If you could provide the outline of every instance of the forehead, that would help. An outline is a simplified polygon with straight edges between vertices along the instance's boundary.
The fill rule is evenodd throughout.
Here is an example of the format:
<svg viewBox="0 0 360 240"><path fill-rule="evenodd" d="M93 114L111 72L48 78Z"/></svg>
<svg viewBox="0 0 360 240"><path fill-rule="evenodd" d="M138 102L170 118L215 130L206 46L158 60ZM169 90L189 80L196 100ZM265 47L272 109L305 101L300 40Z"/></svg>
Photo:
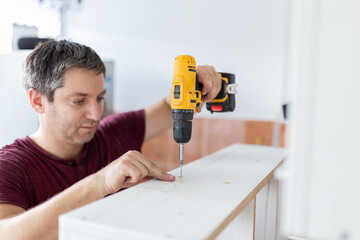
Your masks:
<svg viewBox="0 0 360 240"><path fill-rule="evenodd" d="M65 90L69 91L73 90L94 91L103 91L105 87L105 80L104 75L103 73L97 74L99 70L88 70L85 68L78 68L74 67L67 70L63 77L63 85L62 89Z"/></svg>

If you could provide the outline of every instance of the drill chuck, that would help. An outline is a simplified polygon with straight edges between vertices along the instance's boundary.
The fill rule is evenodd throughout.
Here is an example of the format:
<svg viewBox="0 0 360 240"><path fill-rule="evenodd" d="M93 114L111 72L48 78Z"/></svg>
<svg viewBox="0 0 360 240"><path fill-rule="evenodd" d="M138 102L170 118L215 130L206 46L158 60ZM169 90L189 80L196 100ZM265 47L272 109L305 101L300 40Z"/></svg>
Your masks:
<svg viewBox="0 0 360 240"><path fill-rule="evenodd" d="M191 120L193 119L194 112L193 110L183 109L173 109L172 111L173 127L173 136L174 140L178 143L185 143L189 142L191 138L192 128L192 124Z"/></svg>
<svg viewBox="0 0 360 240"><path fill-rule="evenodd" d="M183 109L172 109L172 118L175 122L175 120L180 120L189 121L193 119L194 112L193 110Z"/></svg>
<svg viewBox="0 0 360 240"><path fill-rule="evenodd" d="M190 121L184 121L180 120L176 121L174 119L173 124L173 136L174 140L178 143L187 143L189 142L191 138L192 128L192 122Z"/></svg>
<svg viewBox="0 0 360 240"><path fill-rule="evenodd" d="M173 136L174 140L178 143L185 143L189 142L191 138L192 128L192 122L194 111L190 110L173 109L172 111L173 125Z"/></svg>

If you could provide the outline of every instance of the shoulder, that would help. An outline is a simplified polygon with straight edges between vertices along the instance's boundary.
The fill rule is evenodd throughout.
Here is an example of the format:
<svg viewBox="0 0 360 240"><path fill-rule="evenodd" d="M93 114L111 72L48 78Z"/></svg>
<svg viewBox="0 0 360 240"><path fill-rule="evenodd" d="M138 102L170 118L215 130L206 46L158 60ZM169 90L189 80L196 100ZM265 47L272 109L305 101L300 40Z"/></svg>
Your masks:
<svg viewBox="0 0 360 240"><path fill-rule="evenodd" d="M15 140L12 144L7 145L0 149L0 175L4 173L4 171L9 172L16 172L16 176L24 175L28 175L28 170L32 169L36 166L39 161L38 160L46 157L46 152L38 146L27 136L27 137L20 139Z"/></svg>
<svg viewBox="0 0 360 240"><path fill-rule="evenodd" d="M0 149L0 203L10 203L15 205L20 206L26 209L29 205L27 200L26 193L28 177L26 167L27 165L31 165L31 163L26 161L31 161L32 157L30 147L28 141L32 141L30 139L25 138L16 140L11 144L6 146Z"/></svg>
<svg viewBox="0 0 360 240"><path fill-rule="evenodd" d="M31 155L34 151L31 148L31 143L28 141L32 141L27 137L25 138L15 140L12 144L7 145L0 149L0 171L3 170L7 168L15 168L22 164L23 164L24 160L29 159Z"/></svg>
<svg viewBox="0 0 360 240"><path fill-rule="evenodd" d="M21 139L17 139L12 143L8 145L7 145L0 149L0 159L5 159L11 157L15 157L15 158L19 157L29 151L30 146L29 141L32 141L27 137Z"/></svg>
<svg viewBox="0 0 360 240"><path fill-rule="evenodd" d="M133 125L136 124L140 124L144 123L145 119L145 111L143 108L142 110L126 112L122 113L114 114L108 116L101 120L99 127L100 129L112 127L115 125L118 126L118 125L129 124Z"/></svg>
<svg viewBox="0 0 360 240"><path fill-rule="evenodd" d="M145 110L143 109L141 110L133 111L115 114L110 115L101 120L98 129L97 134L104 135L113 135L117 136L129 133L129 134L133 134L136 132L141 133L145 131Z"/></svg>

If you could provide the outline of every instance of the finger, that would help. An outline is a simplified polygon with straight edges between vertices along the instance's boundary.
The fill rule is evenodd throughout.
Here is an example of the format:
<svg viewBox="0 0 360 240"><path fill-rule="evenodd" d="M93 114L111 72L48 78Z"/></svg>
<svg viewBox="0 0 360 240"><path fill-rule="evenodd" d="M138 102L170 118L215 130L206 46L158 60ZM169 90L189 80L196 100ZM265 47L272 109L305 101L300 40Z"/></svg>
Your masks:
<svg viewBox="0 0 360 240"><path fill-rule="evenodd" d="M132 162L130 162L127 166L125 171L124 173L124 177L126 177L124 183L128 183L133 184L137 183L139 181L144 178L147 174L145 175L138 166L137 166ZM147 172L146 169L145 172Z"/></svg>
<svg viewBox="0 0 360 240"><path fill-rule="evenodd" d="M213 86L212 88L205 97L204 100L206 102L208 102L212 100L217 96L221 89L221 81L222 81L220 76L215 77L217 78L213 78Z"/></svg>
<svg viewBox="0 0 360 240"><path fill-rule="evenodd" d="M216 88L211 89L208 93L204 98L204 102L209 102L215 98L219 92L220 88L219 90L216 86Z"/></svg>
<svg viewBox="0 0 360 240"><path fill-rule="evenodd" d="M207 95L211 90L213 86L213 81L210 79L212 78L210 74L210 73L205 74L207 75L199 75L198 81L203 84L203 87L201 91L202 91L202 95Z"/></svg>
<svg viewBox="0 0 360 240"><path fill-rule="evenodd" d="M204 99L205 103L210 101L216 97L221 88L221 78L213 66L209 66L205 65L207 66L198 66L197 73L198 71L198 81L202 83L203 85L202 94L205 95Z"/></svg>
<svg viewBox="0 0 360 240"><path fill-rule="evenodd" d="M140 175L138 181L139 181L149 175L149 171L148 170L141 162L136 159L133 159L135 160L130 163L136 168L137 168L140 173Z"/></svg>
<svg viewBox="0 0 360 240"><path fill-rule="evenodd" d="M215 98L217 96L218 92L216 89L212 89L205 97L204 100L205 102L209 102Z"/></svg>
<svg viewBox="0 0 360 240"><path fill-rule="evenodd" d="M175 176L167 173L161 169L157 167L156 168L151 170L149 175L153 177L157 178L161 180L168 181L173 181L175 180Z"/></svg>
<svg viewBox="0 0 360 240"><path fill-rule="evenodd" d="M209 66L209 70L211 75L213 75L211 76L215 78L219 77L218 73L217 72L213 66Z"/></svg>
<svg viewBox="0 0 360 240"><path fill-rule="evenodd" d="M153 163L151 161L148 167L150 177L151 176L157 178L161 180L168 181L173 181L175 180L175 176L172 175L167 173L160 168L156 165Z"/></svg>
<svg viewBox="0 0 360 240"><path fill-rule="evenodd" d="M140 154L139 159L143 165L147 168L148 171L150 176L155 177L161 180L168 181L173 181L175 180L175 176L168 174L160 168L154 163L146 158L140 153L138 152L139 156Z"/></svg>
<svg viewBox="0 0 360 240"><path fill-rule="evenodd" d="M210 66L205 65L203 66L197 66L196 73L197 71L197 80L201 83L203 84L202 93L204 95L208 93L211 90L212 86L212 82L210 81L211 77L211 73Z"/></svg>
<svg viewBox="0 0 360 240"><path fill-rule="evenodd" d="M122 189L127 188L133 187L134 186L138 184L139 183L131 183L126 180L122 186Z"/></svg>
<svg viewBox="0 0 360 240"><path fill-rule="evenodd" d="M200 113L202 108L204 104L204 102L201 102L200 106L196 106L196 112L199 112Z"/></svg>
<svg viewBox="0 0 360 240"><path fill-rule="evenodd" d="M136 183L148 175L148 171L146 167L140 162L138 158L142 156L136 151L129 151L124 155L122 160L120 162L120 166L119 166L122 170L124 178L125 177L126 177L125 181L128 183Z"/></svg>

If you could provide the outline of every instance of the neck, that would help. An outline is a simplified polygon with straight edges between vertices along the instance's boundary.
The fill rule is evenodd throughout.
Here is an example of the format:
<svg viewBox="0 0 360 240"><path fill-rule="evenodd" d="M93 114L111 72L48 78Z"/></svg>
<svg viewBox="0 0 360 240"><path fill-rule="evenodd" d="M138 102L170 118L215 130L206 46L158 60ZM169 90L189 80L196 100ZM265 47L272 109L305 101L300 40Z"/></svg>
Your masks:
<svg viewBox="0 0 360 240"><path fill-rule="evenodd" d="M84 145L84 144L80 145L76 145L70 144L67 143L54 138L52 135L44 133L40 127L35 133L30 136L30 139L38 145L48 153L57 158L65 160L76 159L78 158Z"/></svg>

